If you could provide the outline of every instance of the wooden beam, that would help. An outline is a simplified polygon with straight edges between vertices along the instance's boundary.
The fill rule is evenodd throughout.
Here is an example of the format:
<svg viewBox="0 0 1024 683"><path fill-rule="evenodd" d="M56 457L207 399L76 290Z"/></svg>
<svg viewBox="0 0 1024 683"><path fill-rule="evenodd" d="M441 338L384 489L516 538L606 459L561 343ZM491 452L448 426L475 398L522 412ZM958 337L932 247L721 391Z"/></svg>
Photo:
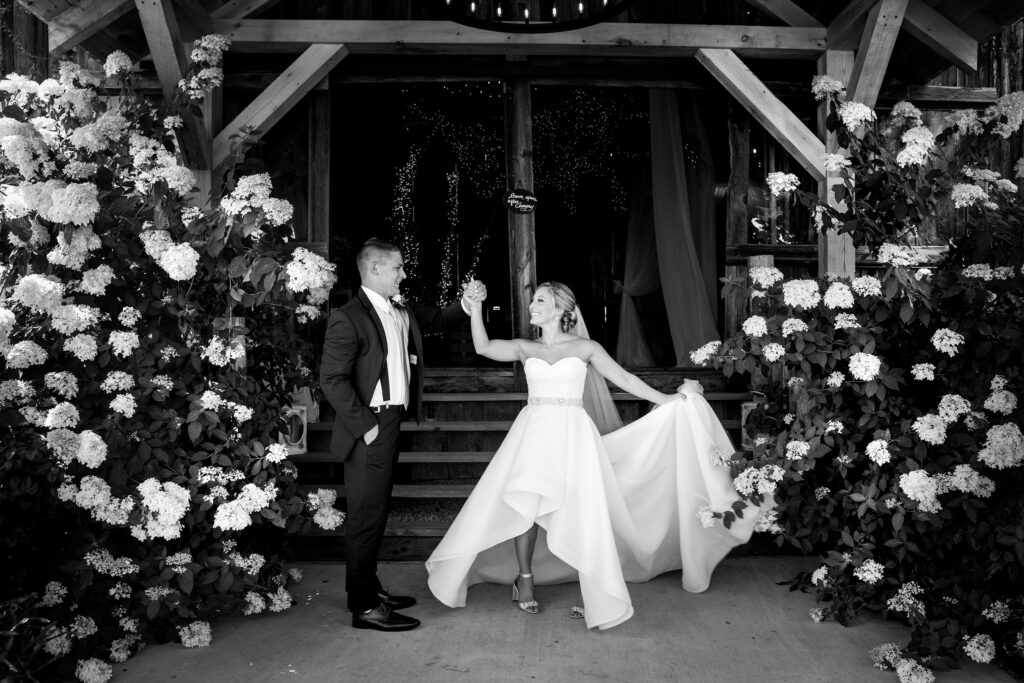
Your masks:
<svg viewBox="0 0 1024 683"><path fill-rule="evenodd" d="M323 244L325 252L330 241L331 229L331 218L330 214L332 187L331 180L331 95L329 90L314 90L310 97L308 144L308 203L306 232L305 241Z"/></svg>
<svg viewBox="0 0 1024 683"><path fill-rule="evenodd" d="M696 58L803 167L816 181L824 178L823 166L824 144L792 111L773 94L732 51L719 49L702 49L697 51Z"/></svg>
<svg viewBox="0 0 1024 683"><path fill-rule="evenodd" d="M66 53L103 29L115 20L126 14L134 8L134 0L93 0L72 6L47 20L49 31L49 49L51 54L58 56Z"/></svg>
<svg viewBox="0 0 1024 683"><path fill-rule="evenodd" d="M827 36L828 48L834 50L853 50L858 46L863 32L863 28L868 11L880 0L851 0L846 6L829 25L827 29Z"/></svg>
<svg viewBox="0 0 1024 683"><path fill-rule="evenodd" d="M182 78L186 62L185 49L181 39L176 17L170 0L135 0L139 15L155 67L160 80L162 93L166 102L173 102L179 82ZM184 124L177 132L178 143L186 164L193 169L210 169L210 137L202 118L186 111L182 113Z"/></svg>
<svg viewBox="0 0 1024 683"><path fill-rule="evenodd" d="M164 97L167 102L172 101L187 64L184 45L181 39L177 19L173 9L171 0L134 0L137 8L156 71L159 77Z"/></svg>
<svg viewBox="0 0 1024 683"><path fill-rule="evenodd" d="M825 48L825 28L664 24L609 22L565 32L508 34L474 28L446 21L282 20L260 20L216 21L217 31L232 40L232 51L297 52L312 44L344 44L352 53L395 54L471 54L678 57L692 56L700 48L733 49L746 56L765 58L816 58Z"/></svg>
<svg viewBox="0 0 1024 683"><path fill-rule="evenodd" d="M747 3L759 9L763 12L780 20L790 26L819 28L823 26L818 20L791 0L746 0Z"/></svg>
<svg viewBox="0 0 1024 683"><path fill-rule="evenodd" d="M904 16L909 0L883 0L870 10L859 47L856 53L856 59L847 89L848 96L851 101L862 102L873 109L876 102Z"/></svg>
<svg viewBox="0 0 1024 683"><path fill-rule="evenodd" d="M978 43L973 37L921 0L911 0L906 10L903 24L907 31L924 44L959 68L973 72L977 72Z"/></svg>
<svg viewBox="0 0 1024 683"><path fill-rule="evenodd" d="M190 32L195 34L193 40L197 37L210 34L215 32L212 16L199 0L173 0L180 10L181 24L186 25L193 30Z"/></svg>
<svg viewBox="0 0 1024 683"><path fill-rule="evenodd" d="M213 142L213 168L218 168L229 158L231 138L246 128L252 128L258 136L264 134L327 75L331 70L350 53L344 45L312 45L276 79L263 92L217 135Z"/></svg>
<svg viewBox="0 0 1024 683"><path fill-rule="evenodd" d="M212 11L211 14L214 19L225 20L238 20L246 18L258 13L280 2L280 0L229 0L221 6Z"/></svg>

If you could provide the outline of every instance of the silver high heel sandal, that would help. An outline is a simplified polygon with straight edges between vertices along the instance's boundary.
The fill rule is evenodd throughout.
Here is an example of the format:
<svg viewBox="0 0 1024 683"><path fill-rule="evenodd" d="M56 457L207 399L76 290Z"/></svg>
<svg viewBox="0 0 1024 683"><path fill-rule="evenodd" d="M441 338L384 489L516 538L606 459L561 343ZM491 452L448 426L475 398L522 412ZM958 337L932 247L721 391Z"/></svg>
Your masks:
<svg viewBox="0 0 1024 683"><path fill-rule="evenodd" d="M585 608L581 605L583 605L582 593L578 593L578 598L575 604L570 608L568 616L573 619L581 619L585 618Z"/></svg>
<svg viewBox="0 0 1024 683"><path fill-rule="evenodd" d="M532 600L524 602L519 602L519 598L520 592L518 582L520 578L533 578L533 574L519 574L512 584L512 600L517 603L518 607L523 611L530 614L537 614L541 611L539 604L536 600Z"/></svg>

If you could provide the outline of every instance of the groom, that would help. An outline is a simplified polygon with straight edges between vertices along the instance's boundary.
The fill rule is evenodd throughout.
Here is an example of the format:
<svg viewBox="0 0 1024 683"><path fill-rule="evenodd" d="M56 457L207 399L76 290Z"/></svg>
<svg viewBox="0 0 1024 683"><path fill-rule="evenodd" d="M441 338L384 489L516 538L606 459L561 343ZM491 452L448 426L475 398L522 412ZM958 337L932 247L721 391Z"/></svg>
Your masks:
<svg viewBox="0 0 1024 683"><path fill-rule="evenodd" d="M389 631L402 631L415 628L421 622L393 610L414 606L416 598L390 594L377 577L377 559L387 520L394 468L398 459L400 423L406 409L420 421L423 386L422 337L418 317L402 303L399 288L405 277L403 254L396 245L372 238L360 249L356 261L362 284L355 298L330 314L321 363L321 386L336 414L330 447L331 454L343 461L347 509L345 526L346 562L346 586L353 627ZM461 302L443 309L425 308L417 310L425 329L442 331L446 326L468 320L469 302L486 299L486 288L477 280L466 285Z"/></svg>

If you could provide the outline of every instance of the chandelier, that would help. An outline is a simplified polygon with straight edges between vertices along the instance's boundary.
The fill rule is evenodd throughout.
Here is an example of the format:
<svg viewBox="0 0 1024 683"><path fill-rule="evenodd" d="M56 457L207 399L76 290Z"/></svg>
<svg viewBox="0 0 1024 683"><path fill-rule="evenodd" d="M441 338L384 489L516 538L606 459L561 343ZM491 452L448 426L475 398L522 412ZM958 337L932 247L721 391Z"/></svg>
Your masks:
<svg viewBox="0 0 1024 683"><path fill-rule="evenodd" d="M540 33L573 30L610 20L633 4L632 0L437 0L441 15L452 21L475 28L510 33Z"/></svg>

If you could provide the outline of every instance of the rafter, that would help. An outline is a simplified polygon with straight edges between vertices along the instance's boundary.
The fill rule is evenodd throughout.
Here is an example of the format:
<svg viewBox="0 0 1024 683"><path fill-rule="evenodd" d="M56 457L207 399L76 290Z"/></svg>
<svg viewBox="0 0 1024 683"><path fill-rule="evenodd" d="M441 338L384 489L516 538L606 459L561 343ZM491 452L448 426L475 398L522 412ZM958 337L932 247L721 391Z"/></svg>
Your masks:
<svg viewBox="0 0 1024 683"><path fill-rule="evenodd" d="M570 31L551 33L502 34L445 21L301 20L246 20L215 22L218 32L232 40L232 52L298 52L313 44L345 44L352 53L397 54L465 54L678 57L692 56L700 48L733 49L746 56L768 58L816 58L825 48L825 28L662 24L608 22Z"/></svg>
<svg viewBox="0 0 1024 683"><path fill-rule="evenodd" d="M49 52L54 55L63 55L135 8L133 0L93 0L74 5L44 21L48 24ZM23 3L27 7L31 10L31 5Z"/></svg>
<svg viewBox="0 0 1024 683"><path fill-rule="evenodd" d="M903 24L908 32L927 46L959 68L973 72L977 70L978 42L958 26L920 0L911 0L907 8Z"/></svg>
<svg viewBox="0 0 1024 683"><path fill-rule="evenodd" d="M827 41L829 50L855 50L860 42L868 11L880 0L851 0L827 28Z"/></svg>
<svg viewBox="0 0 1024 683"><path fill-rule="evenodd" d="M332 68L345 58L349 52L345 45L312 45L297 59L248 106L218 133L213 142L213 168L219 168L229 159L231 138L246 129L253 129L258 137L263 135L328 74Z"/></svg>
<svg viewBox="0 0 1024 683"><path fill-rule="evenodd" d="M221 6L213 10L211 14L214 19L227 20L238 20L251 16L280 2L280 0L229 0Z"/></svg>
<svg viewBox="0 0 1024 683"><path fill-rule="evenodd" d="M824 179L823 164L825 149L824 143L782 102L762 82L732 51L720 49L702 49L697 51L696 58L804 168L811 176L820 181Z"/></svg>
<svg viewBox="0 0 1024 683"><path fill-rule="evenodd" d="M747 3L776 18L791 26L820 28L824 26L814 17L791 0L746 0Z"/></svg>
<svg viewBox="0 0 1024 683"><path fill-rule="evenodd" d="M856 59L847 89L850 99L874 108L879 92L908 4L908 0L882 0L869 11L859 48L856 53Z"/></svg>

